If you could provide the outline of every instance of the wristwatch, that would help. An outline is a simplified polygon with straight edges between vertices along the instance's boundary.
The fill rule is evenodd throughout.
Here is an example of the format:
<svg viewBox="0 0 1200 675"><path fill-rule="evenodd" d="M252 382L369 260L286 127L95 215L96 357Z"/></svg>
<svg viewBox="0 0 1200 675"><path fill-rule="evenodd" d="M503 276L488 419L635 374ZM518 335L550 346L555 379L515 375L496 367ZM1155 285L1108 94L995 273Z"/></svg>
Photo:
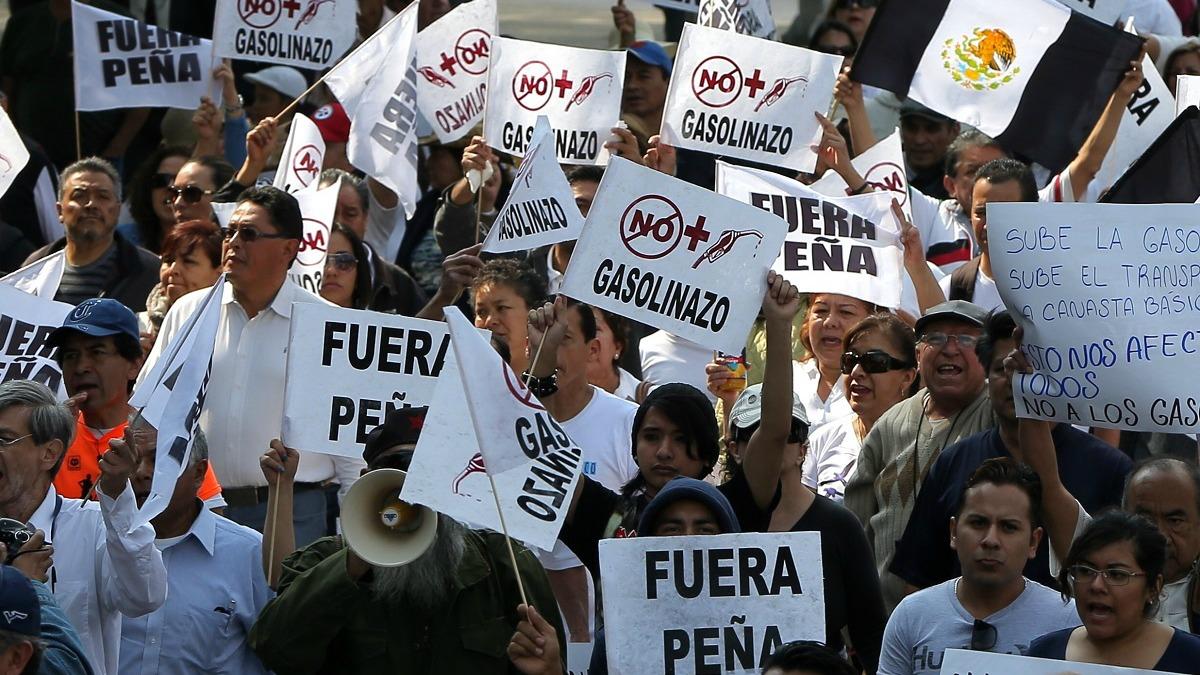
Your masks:
<svg viewBox="0 0 1200 675"><path fill-rule="evenodd" d="M243 110L243 98L239 93L236 97L236 105L229 105L228 101L223 105L225 114L231 114Z"/></svg>
<svg viewBox="0 0 1200 675"><path fill-rule="evenodd" d="M545 377L536 377L530 371L526 371L522 378L529 390L538 398L549 396L554 394L558 391L557 378L557 373L553 372L549 375Z"/></svg>

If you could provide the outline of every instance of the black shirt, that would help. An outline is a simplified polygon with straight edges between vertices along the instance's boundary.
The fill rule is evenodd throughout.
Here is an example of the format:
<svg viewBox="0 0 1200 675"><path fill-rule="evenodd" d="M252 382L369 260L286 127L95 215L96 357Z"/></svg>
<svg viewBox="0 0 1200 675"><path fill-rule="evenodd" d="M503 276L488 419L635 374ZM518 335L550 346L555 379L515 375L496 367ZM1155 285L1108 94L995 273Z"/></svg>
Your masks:
<svg viewBox="0 0 1200 675"><path fill-rule="evenodd" d="M949 520L958 513L963 489L970 475L987 459L1012 456L1004 446L997 427L966 438L946 449L935 462L924 480L908 524L899 542L890 570L909 583L920 588L930 587L961 574L958 558L949 545ZM1132 461L1124 454L1088 433L1082 432L1067 424L1057 424L1052 431L1060 477L1065 487L1089 513L1097 513L1120 502L1125 479L1132 467ZM1049 572L1048 537L1043 537L1036 556L1025 567L1025 577L1051 587L1058 587Z"/></svg>
<svg viewBox="0 0 1200 675"><path fill-rule="evenodd" d="M1200 674L1200 637L1175 629L1174 634L1166 649L1154 667L1154 671L1189 674ZM1061 660L1065 660L1065 654L1070 637L1076 628L1068 628L1044 635L1033 641L1027 656Z"/></svg>

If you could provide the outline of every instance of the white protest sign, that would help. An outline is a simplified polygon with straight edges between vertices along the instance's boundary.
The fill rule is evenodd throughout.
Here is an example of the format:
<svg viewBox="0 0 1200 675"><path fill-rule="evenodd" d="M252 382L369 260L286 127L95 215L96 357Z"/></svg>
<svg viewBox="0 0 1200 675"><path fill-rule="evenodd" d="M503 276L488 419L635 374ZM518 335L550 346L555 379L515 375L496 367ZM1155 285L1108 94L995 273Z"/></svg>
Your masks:
<svg viewBox="0 0 1200 675"><path fill-rule="evenodd" d="M65 262L65 251L59 251L23 267L7 275L0 279L0 285L8 285L30 294L48 299L53 299L57 292L63 273Z"/></svg>
<svg viewBox="0 0 1200 675"><path fill-rule="evenodd" d="M1062 5L1110 26L1115 24L1121 17L1129 0L1058 0Z"/></svg>
<svg viewBox="0 0 1200 675"><path fill-rule="evenodd" d="M944 675L997 675L1013 673L1028 675L1166 675L1163 671L1157 671L1080 662L1067 662L1058 660L962 649L950 649L945 651L940 673Z"/></svg>
<svg viewBox="0 0 1200 675"><path fill-rule="evenodd" d="M612 673L758 673L763 661L781 645L794 640L825 640L824 592L820 534L816 532L744 533L698 536L614 538L599 541L604 616L621 618L605 622L608 668Z"/></svg>
<svg viewBox="0 0 1200 675"><path fill-rule="evenodd" d="M491 39L497 32L496 0L474 0L460 5L418 33L416 38L417 102L424 117L431 122L440 142L449 143L467 134L482 118L485 106Z"/></svg>
<svg viewBox="0 0 1200 675"><path fill-rule="evenodd" d="M910 220L912 219L905 165L903 157L900 135L898 129L889 136L852 159L852 165L868 184L881 191L890 191ZM852 188L831 168L820 179L808 186L812 190L827 196L838 197L851 196L848 191Z"/></svg>
<svg viewBox="0 0 1200 675"><path fill-rule="evenodd" d="M290 129L273 182L273 186L290 193L296 193L308 189L315 189L323 165L325 150L325 144L319 129L313 121L303 114L295 114L290 124Z"/></svg>
<svg viewBox="0 0 1200 675"><path fill-rule="evenodd" d="M282 439L286 445L314 452L361 458L367 436L395 409L427 405L433 401L434 388L449 352L449 339L445 323L313 303L296 303L293 308L287 357L287 383L284 392Z"/></svg>
<svg viewBox="0 0 1200 675"><path fill-rule="evenodd" d="M318 70L329 67L350 48L355 38L357 5L351 2L332 0L217 0L214 26L214 40L218 57L282 64L300 68Z"/></svg>
<svg viewBox="0 0 1200 675"><path fill-rule="evenodd" d="M890 208L892 193L883 191L867 193L859 196L838 198L819 194L797 182L774 173L718 162L717 189L719 193L773 213L788 222L788 233L780 255L772 268L782 274L802 292L823 292L845 294L880 306L895 308L900 306L904 271L899 229Z"/></svg>
<svg viewBox="0 0 1200 675"><path fill-rule="evenodd" d="M564 174L555 157L554 144L554 132L545 116L539 116L534 134L503 207L497 215L484 243L483 252L498 253L533 249L550 244L577 239L583 227L584 219L575 203L573 194Z"/></svg>
<svg viewBox="0 0 1200 675"><path fill-rule="evenodd" d="M810 172L815 168L816 154L810 147L818 143L823 131L814 113L828 111L835 82L843 57L690 24L684 27L664 107L662 131L664 141L670 145Z"/></svg>
<svg viewBox="0 0 1200 675"><path fill-rule="evenodd" d="M1193 106L1200 106L1200 75L1178 75L1176 83L1176 100L1175 115L1177 116L1187 108Z"/></svg>
<svg viewBox="0 0 1200 675"><path fill-rule="evenodd" d="M563 281L562 293L713 349L740 354L766 289L766 273L778 255L786 232L786 223L766 212L620 158L615 158L604 174Z"/></svg>
<svg viewBox="0 0 1200 675"><path fill-rule="evenodd" d="M725 30L729 30L745 35L774 40L776 27L768 0L700 0L697 22L700 25Z"/></svg>
<svg viewBox="0 0 1200 675"><path fill-rule="evenodd" d="M1018 416L1131 430L1194 433L1200 426L1200 396L1196 395L1197 353L1200 348L1200 297L1195 290L1200 281L1200 205L1036 204L989 204L987 216L993 275L1002 299L1024 329L1024 350L1036 372L1015 376L1012 387Z"/></svg>
<svg viewBox="0 0 1200 675"><path fill-rule="evenodd" d="M593 643L588 642L582 643L568 642L566 659L567 665L567 675L588 675L593 648Z"/></svg>
<svg viewBox="0 0 1200 675"><path fill-rule="evenodd" d="M301 241L298 254L289 271L289 276L294 282L313 293L319 294L329 240L341 184L340 181L321 190L305 190L294 195L300 207L304 225L303 237Z"/></svg>
<svg viewBox="0 0 1200 675"><path fill-rule="evenodd" d="M62 398L66 397L60 368L53 358L54 349L48 342L49 334L62 325L65 318L73 310L72 306L52 300L52 296L37 297L9 285L0 285L0 382L23 379L36 381L44 384Z"/></svg>
<svg viewBox="0 0 1200 675"><path fill-rule="evenodd" d="M488 85L489 98L484 123L484 135L491 147L518 156L524 156L529 147L537 117L545 114L556 133L556 153L560 162L575 164L606 164L608 152L603 148L619 118L626 57L626 52L585 49L495 37L492 42L491 63Z"/></svg>
<svg viewBox="0 0 1200 675"><path fill-rule="evenodd" d="M0 109L0 196L6 193L19 173L26 165L30 158L29 152L7 113Z"/></svg>
<svg viewBox="0 0 1200 675"><path fill-rule="evenodd" d="M202 97L212 94L213 47L212 41L167 30L72 1L75 100L77 110L92 111L134 107L166 107L194 109Z"/></svg>
<svg viewBox="0 0 1200 675"><path fill-rule="evenodd" d="M446 359L434 392L434 398L417 444L401 495L406 502L422 504L463 522L502 532L494 497L473 424L467 418L469 411L458 365L452 357ZM579 475L580 456L543 456L532 463L492 476L504 511L504 523L510 536L530 546L550 552L557 538Z"/></svg>

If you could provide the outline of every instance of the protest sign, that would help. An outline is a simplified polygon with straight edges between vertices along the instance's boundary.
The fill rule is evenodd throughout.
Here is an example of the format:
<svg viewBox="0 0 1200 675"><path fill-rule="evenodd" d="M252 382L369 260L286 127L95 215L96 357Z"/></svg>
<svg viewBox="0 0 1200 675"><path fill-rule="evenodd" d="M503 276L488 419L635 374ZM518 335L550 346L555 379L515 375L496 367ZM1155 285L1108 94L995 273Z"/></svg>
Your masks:
<svg viewBox="0 0 1200 675"><path fill-rule="evenodd" d="M626 52L585 49L496 37L492 42L491 63L487 90L489 94L483 134L491 147L521 157L528 151L537 117L545 114L556 133L556 153L559 161L574 164L606 164L608 152L603 148L619 118L626 57Z"/></svg>
<svg viewBox="0 0 1200 675"><path fill-rule="evenodd" d="M1081 662L1072 662L1007 654L961 649L950 649L945 651L944 658L941 668L942 675L998 675L1012 673L1028 675L1168 675L1165 672Z"/></svg>
<svg viewBox="0 0 1200 675"><path fill-rule="evenodd" d="M282 439L286 445L307 451L361 458L367 436L395 409L427 405L433 400L433 390L449 352L449 337L444 323L313 303L296 303L293 307L287 358L287 383L284 392Z"/></svg>
<svg viewBox="0 0 1200 675"><path fill-rule="evenodd" d="M620 158L615 158L604 174L563 281L562 293L710 348L740 354L766 289L766 272L778 255L786 232L786 224L771 214Z"/></svg>
<svg viewBox="0 0 1200 675"><path fill-rule="evenodd" d="M23 267L0 279L0 285L8 285L30 294L48 299L53 299L57 292L63 273L65 262L65 251L61 250Z"/></svg>
<svg viewBox="0 0 1200 675"><path fill-rule="evenodd" d="M899 238L899 227L891 211L892 192L881 191L850 197L838 198L819 194L797 182L774 173L718 162L717 192L775 214L787 222L787 236L773 269L782 274L801 292L823 292L844 294L881 306L895 308L900 306L904 276L903 251Z"/></svg>
<svg viewBox="0 0 1200 675"><path fill-rule="evenodd" d="M566 659L567 667L567 675L588 675L591 657L593 649L593 643L587 642L583 643L567 642L567 649Z"/></svg>
<svg viewBox="0 0 1200 675"><path fill-rule="evenodd" d="M1107 25L1112 25L1121 18L1127 4L1127 0L1057 0L1063 5L1082 14Z"/></svg>
<svg viewBox="0 0 1200 675"><path fill-rule="evenodd" d="M663 140L670 145L810 172L815 168L816 155L811 146L819 142L823 130L814 113L827 113L842 57L696 25L689 24L684 27L664 108L662 127Z"/></svg>
<svg viewBox="0 0 1200 675"><path fill-rule="evenodd" d="M416 38L417 102L423 116L430 121L440 142L449 143L467 134L482 119L485 106L491 39L497 32L496 0L474 0L460 5L418 33Z"/></svg>
<svg viewBox="0 0 1200 675"><path fill-rule="evenodd" d="M52 296L39 297L25 292L10 285L0 285L0 382L23 379L36 381L46 385L61 398L66 398L60 367L53 359L54 348L48 343L50 333L62 325L65 317L74 309L69 305L51 300Z"/></svg>
<svg viewBox="0 0 1200 675"><path fill-rule="evenodd" d="M1024 350L1036 372L1016 375L1012 384L1018 416L1131 430L1194 433L1200 424L1200 400L1195 387L1200 315L1200 226L1200 207L1193 205L1041 204L993 204L988 205L989 248L996 285L1005 303L1024 330Z"/></svg>
<svg viewBox="0 0 1200 675"><path fill-rule="evenodd" d="M308 190L295 194L303 218L304 230L298 253L289 271L289 277L296 283L314 294L319 294L321 282L323 277L326 254L341 185L340 181L321 190Z"/></svg>
<svg viewBox="0 0 1200 675"><path fill-rule="evenodd" d="M166 107L195 109L201 97L213 95L212 74L214 62L212 41L167 30L72 1L71 5L73 29L75 102L77 111L92 111L134 107Z"/></svg>
<svg viewBox="0 0 1200 675"><path fill-rule="evenodd" d="M274 177L273 186L290 193L296 193L306 189L315 189L324 162L325 144L319 129L314 122L305 115L297 113L292 118L288 137L281 155L279 164Z"/></svg>
<svg viewBox="0 0 1200 675"><path fill-rule="evenodd" d="M571 188L555 157L554 144L554 133L545 115L538 117L535 130L527 152L514 179L509 195L502 209L497 215L484 243L483 252L498 253L533 249L550 244L577 239L584 223L583 217L575 203Z"/></svg>
<svg viewBox="0 0 1200 675"><path fill-rule="evenodd" d="M899 131L898 129L888 136L852 159L852 165L868 184L881 191L890 191L908 218L912 221L911 208L909 201L908 184ZM824 195L835 197L851 196L850 188L837 172L829 169L820 179L808 186L812 190Z"/></svg>
<svg viewBox="0 0 1200 675"><path fill-rule="evenodd" d="M546 456L506 472L493 474L489 482L474 425L464 417L469 411L458 365L452 356L446 359L434 392L434 398L417 444L401 495L405 501L422 504L463 522L503 532L492 491L493 480L504 512L504 523L510 536L530 546L549 551L553 548L579 478L580 455Z"/></svg>
<svg viewBox="0 0 1200 675"><path fill-rule="evenodd" d="M30 158L28 149L5 111L0 108L0 196L5 194L22 169L26 166Z"/></svg>
<svg viewBox="0 0 1200 675"><path fill-rule="evenodd" d="M1177 116L1183 112L1187 107L1194 106L1200 106L1200 75L1178 75L1176 83L1176 100L1175 115Z"/></svg>
<svg viewBox="0 0 1200 675"><path fill-rule="evenodd" d="M319 70L329 67L350 48L356 37L356 3L332 0L217 0L213 39L218 57L282 64L306 69Z"/></svg>
<svg viewBox="0 0 1200 675"><path fill-rule="evenodd" d="M776 27L768 0L700 0L697 22L700 25L725 30L729 30L745 35L774 40Z"/></svg>
<svg viewBox="0 0 1200 675"><path fill-rule="evenodd" d="M782 644L796 640L825 640L824 590L820 534L815 532L741 533L697 536L615 538L600 540L599 548L604 616L621 618L605 624L609 670L614 673L729 673L758 672L764 660Z"/></svg>

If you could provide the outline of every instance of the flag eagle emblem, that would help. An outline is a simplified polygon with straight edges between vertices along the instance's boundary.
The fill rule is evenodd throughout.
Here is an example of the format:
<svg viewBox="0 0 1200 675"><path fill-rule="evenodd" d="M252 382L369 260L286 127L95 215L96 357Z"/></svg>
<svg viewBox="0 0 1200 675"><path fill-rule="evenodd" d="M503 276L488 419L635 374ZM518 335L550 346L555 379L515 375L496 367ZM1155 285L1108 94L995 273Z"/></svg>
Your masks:
<svg viewBox="0 0 1200 675"><path fill-rule="evenodd" d="M964 35L957 39L947 39L941 52L944 67L953 79L963 87L974 90L995 89L1011 81L1020 72L1020 68L1015 66L1016 48L1010 36L1002 30L993 28L977 28L970 34Z"/></svg>

